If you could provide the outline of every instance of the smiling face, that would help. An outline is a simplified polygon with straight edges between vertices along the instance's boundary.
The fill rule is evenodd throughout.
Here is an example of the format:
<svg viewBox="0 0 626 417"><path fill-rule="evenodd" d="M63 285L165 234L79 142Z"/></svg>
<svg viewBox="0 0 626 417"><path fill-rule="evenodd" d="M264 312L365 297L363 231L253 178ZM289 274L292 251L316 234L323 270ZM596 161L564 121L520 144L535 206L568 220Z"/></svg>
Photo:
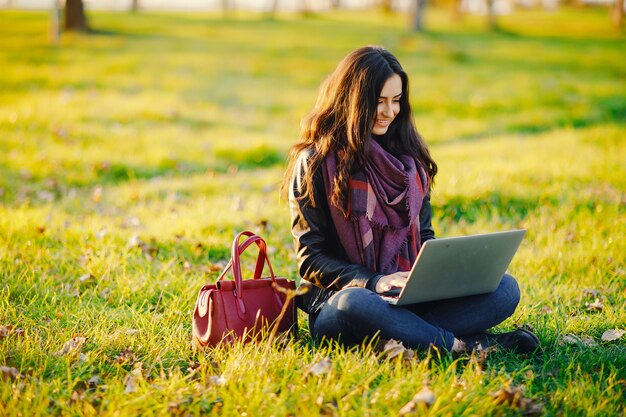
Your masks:
<svg viewBox="0 0 626 417"><path fill-rule="evenodd" d="M386 80L378 99L376 120L372 129L372 134L377 135L382 135L386 133L390 125L400 111L400 100L402 96L402 79L398 74L394 74Z"/></svg>

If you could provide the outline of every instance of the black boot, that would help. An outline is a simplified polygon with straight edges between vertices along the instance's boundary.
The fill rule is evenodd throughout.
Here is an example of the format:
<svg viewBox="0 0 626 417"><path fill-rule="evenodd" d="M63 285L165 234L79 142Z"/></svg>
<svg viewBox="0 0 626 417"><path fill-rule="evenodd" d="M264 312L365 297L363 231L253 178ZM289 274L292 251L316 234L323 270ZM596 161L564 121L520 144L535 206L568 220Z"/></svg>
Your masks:
<svg viewBox="0 0 626 417"><path fill-rule="evenodd" d="M486 349L493 346L496 346L501 349L511 351L522 354L534 352L539 346L540 342L536 335L527 329L521 328L511 332L499 334L493 334L486 332L481 333L461 339L465 343L468 350L473 350L478 351Z"/></svg>

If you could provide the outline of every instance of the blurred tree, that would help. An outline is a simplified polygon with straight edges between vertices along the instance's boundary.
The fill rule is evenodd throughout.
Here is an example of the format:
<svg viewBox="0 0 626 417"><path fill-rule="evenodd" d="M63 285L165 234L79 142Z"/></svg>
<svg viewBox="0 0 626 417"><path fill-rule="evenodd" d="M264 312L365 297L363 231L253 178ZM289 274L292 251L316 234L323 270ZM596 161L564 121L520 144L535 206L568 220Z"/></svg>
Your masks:
<svg viewBox="0 0 626 417"><path fill-rule="evenodd" d="M490 30L495 30L498 28L496 15L495 10L495 0L486 0L487 15L487 25Z"/></svg>
<svg viewBox="0 0 626 417"><path fill-rule="evenodd" d="M133 12L137 12L138 11L140 7L139 0L132 0L131 3L131 9L129 9Z"/></svg>
<svg viewBox="0 0 626 417"><path fill-rule="evenodd" d="M59 41L60 35L60 11L61 13L59 2L58 0L53 0L52 3L51 15L50 26L50 30L51 42L53 45L57 45Z"/></svg>
<svg viewBox="0 0 626 417"><path fill-rule="evenodd" d="M270 7L269 13L273 15L274 14L277 12L279 4L279 0L273 0L271 4L271 9Z"/></svg>
<svg viewBox="0 0 626 417"><path fill-rule="evenodd" d="M226 14L230 12L232 7L231 2L230 0L221 0L222 8L223 12Z"/></svg>
<svg viewBox="0 0 626 417"><path fill-rule="evenodd" d="M415 31L420 31L424 30L424 16L427 4L427 0L415 0L413 14L413 27Z"/></svg>
<svg viewBox="0 0 626 417"><path fill-rule="evenodd" d="M615 3L613 13L613 20L615 25L619 30L623 30L624 28L624 0L615 0Z"/></svg>
<svg viewBox="0 0 626 417"><path fill-rule="evenodd" d="M393 10L393 0L381 0L381 6L384 12L389 13L391 13Z"/></svg>
<svg viewBox="0 0 626 417"><path fill-rule="evenodd" d="M66 0L65 5L64 30L87 31L89 30L89 27L84 9L83 0Z"/></svg>
<svg viewBox="0 0 626 417"><path fill-rule="evenodd" d="M305 15L309 14L311 11L308 0L300 0L299 5L299 12ZM273 0L270 7L269 14L274 15L278 10L279 4L279 0ZM339 7L340 0L331 0L331 7L335 8Z"/></svg>
<svg viewBox="0 0 626 417"><path fill-rule="evenodd" d="M464 10L462 6L462 0L446 0L441 2L440 6L449 7L449 8L453 22L458 23L464 20Z"/></svg>
<svg viewBox="0 0 626 417"><path fill-rule="evenodd" d="M303 14L308 14L310 11L308 0L301 0L300 5L300 12Z"/></svg>
<svg viewBox="0 0 626 417"><path fill-rule="evenodd" d="M331 8L334 9L339 9L341 6L341 0L331 0Z"/></svg>

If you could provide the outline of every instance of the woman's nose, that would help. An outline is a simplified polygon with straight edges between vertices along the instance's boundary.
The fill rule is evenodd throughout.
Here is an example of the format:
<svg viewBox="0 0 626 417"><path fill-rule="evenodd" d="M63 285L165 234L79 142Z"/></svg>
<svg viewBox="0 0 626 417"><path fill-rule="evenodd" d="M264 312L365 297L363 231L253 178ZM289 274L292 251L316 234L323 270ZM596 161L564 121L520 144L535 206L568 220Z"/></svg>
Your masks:
<svg viewBox="0 0 626 417"><path fill-rule="evenodd" d="M386 103L383 107L383 115L387 117L392 117L393 115L393 110L391 105L387 104Z"/></svg>

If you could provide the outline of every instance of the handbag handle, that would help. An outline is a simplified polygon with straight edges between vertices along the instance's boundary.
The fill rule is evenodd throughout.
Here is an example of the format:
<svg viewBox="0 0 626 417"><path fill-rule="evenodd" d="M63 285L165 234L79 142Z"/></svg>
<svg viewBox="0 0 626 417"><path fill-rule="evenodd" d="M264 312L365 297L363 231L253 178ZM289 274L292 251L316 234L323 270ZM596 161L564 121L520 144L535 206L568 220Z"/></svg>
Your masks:
<svg viewBox="0 0 626 417"><path fill-rule="evenodd" d="M242 277L241 272L240 256L252 243L256 243L259 248L259 252L254 274L253 279L260 279L265 263L268 267L272 281L275 281L275 277L267 252L266 242L259 236L249 231L241 231L235 238L231 250L231 258L233 261L233 272L236 282L238 279L241 286ZM239 241L242 236L249 236L240 246Z"/></svg>
<svg viewBox="0 0 626 417"><path fill-rule="evenodd" d="M252 236L248 238L236 248L236 245L241 234L236 238L231 249L231 258L216 281L219 281L223 279L227 271L231 268L235 269L233 261L236 256L239 266L239 276L241 276L241 270L239 258L239 255L244 252L246 248L252 244L260 241L265 247L265 243L262 238L257 235L254 235L250 232L245 232L251 234ZM257 243L260 251L254 273L253 279L259 279L261 276L265 262L266 260L270 271L270 276L273 282L275 278L272 267L266 254L266 250L261 248L261 243ZM233 271L233 276L237 277L236 271Z"/></svg>
<svg viewBox="0 0 626 417"><path fill-rule="evenodd" d="M275 276L268 255L267 257L266 243L261 237L249 231L241 231L235 238L231 250L231 259L220 276L217 281L222 280L228 270L232 267L235 285L235 289L234 293L236 298L238 309L238 315L242 318L247 315L247 310L243 301L243 279L241 271L241 265L240 256L251 244L255 243L259 248L259 250L253 279L260 279L265 263L268 265L271 280L275 283ZM276 299L279 305L282 305L280 298L275 292ZM243 235L248 237L239 245L239 241Z"/></svg>
<svg viewBox="0 0 626 417"><path fill-rule="evenodd" d="M243 279L241 271L241 265L240 256L248 246L255 242L259 248L259 252L254 274L253 279L259 279L261 276L265 262L268 266L271 280L275 283L275 276L268 257L266 247L266 242L259 236L249 231L241 231L235 238L231 250L231 254L233 273L235 280L236 298L241 299L242 295ZM242 236L249 236L240 246L239 241Z"/></svg>

